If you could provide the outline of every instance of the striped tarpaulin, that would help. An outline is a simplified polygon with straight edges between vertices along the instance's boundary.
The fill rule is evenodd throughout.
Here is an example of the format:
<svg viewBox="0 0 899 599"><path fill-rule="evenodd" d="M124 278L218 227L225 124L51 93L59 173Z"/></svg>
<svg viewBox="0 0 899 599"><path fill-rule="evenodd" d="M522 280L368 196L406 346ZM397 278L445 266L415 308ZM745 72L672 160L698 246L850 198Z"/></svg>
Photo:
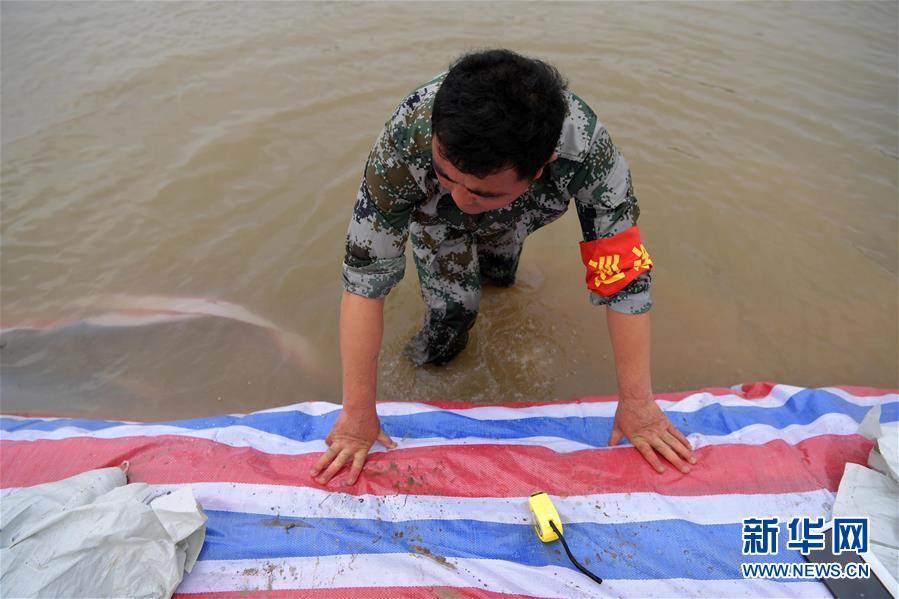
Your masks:
<svg viewBox="0 0 899 599"><path fill-rule="evenodd" d="M443 402L384 402L377 405L383 427L400 445L392 451L376 446L357 485L346 488L341 477L321 487L307 473L326 447L324 441L340 407L329 403L305 403L248 414L151 423L12 416L0 417L0 485L4 492L130 461L129 480L154 484L163 492L189 483L209 518L206 541L198 562L177 590L184 597L276 596L323 597L557 597L612 596L643 597L830 596L823 584L809 581L745 580L740 575L740 562L801 562L803 557L781 545L778 555L742 556L742 518L828 516L846 462L865 463L873 442L857 434L858 424L873 405L882 405L881 422L899 421L899 395L894 391L852 387L807 389L783 385L755 384L659 396L659 404L696 447L699 462L687 476L672 468L658 476L631 446L606 447L616 405L612 398L592 397L564 403L473 405ZM605 580L600 587L572 567L558 542L543 544L535 536L526 498L537 489L550 493L564 523L566 540L584 564Z"/></svg>

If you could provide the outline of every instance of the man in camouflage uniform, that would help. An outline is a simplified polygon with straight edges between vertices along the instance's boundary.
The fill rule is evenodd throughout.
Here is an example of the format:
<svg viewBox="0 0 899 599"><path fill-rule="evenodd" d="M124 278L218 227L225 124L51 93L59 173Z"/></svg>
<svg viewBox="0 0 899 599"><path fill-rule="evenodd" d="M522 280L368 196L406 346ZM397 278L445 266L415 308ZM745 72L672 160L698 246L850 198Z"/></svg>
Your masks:
<svg viewBox="0 0 899 599"><path fill-rule="evenodd" d="M343 272L345 291L341 308L341 344L344 373L344 407L327 440L330 447L311 473L324 483L352 459L349 483L356 482L370 445L377 439L389 447L396 445L379 427L374 407L377 360L383 324L382 300L404 275L406 238L410 238L426 309L424 325L406 347L406 354L416 365L447 363L463 350L478 312L483 280L505 287L513 284L524 241L529 234L562 216L573 198L584 238L581 248L592 304L606 305L618 373L620 402L611 443L626 435L657 470L663 471L655 450L686 473L694 461L689 443L653 403L649 379L650 258L641 242L636 224L639 214L628 165L591 109L565 86L555 68L501 49L466 55L448 71L407 96L384 127L368 159L349 228ZM520 113L523 125L515 123L488 142L493 121L515 120ZM521 147L541 143L550 145L519 156Z"/></svg>

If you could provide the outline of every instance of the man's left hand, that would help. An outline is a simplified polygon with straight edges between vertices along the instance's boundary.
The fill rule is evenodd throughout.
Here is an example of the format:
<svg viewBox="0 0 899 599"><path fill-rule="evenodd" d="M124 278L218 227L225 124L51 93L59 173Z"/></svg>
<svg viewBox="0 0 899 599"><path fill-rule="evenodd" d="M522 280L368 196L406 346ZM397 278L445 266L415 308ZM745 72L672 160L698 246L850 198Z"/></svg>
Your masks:
<svg viewBox="0 0 899 599"><path fill-rule="evenodd" d="M687 474L690 470L690 464L696 463L690 442L670 421L654 401L650 398L646 400L630 400L620 399L614 420L613 428L608 445L613 446L618 444L623 436L629 440L658 473L663 473L665 468L657 453L663 457L682 472Z"/></svg>

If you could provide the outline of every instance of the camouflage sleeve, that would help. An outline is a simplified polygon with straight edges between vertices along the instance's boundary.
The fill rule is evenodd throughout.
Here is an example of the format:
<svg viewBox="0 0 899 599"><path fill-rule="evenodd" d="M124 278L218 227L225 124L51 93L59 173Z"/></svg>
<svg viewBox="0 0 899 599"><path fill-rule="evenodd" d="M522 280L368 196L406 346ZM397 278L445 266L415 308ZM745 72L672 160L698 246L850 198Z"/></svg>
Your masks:
<svg viewBox="0 0 899 599"><path fill-rule="evenodd" d="M409 219L413 208L423 197L423 192L411 175L408 166L397 150L394 140L393 122L387 122L367 160L363 179L358 192L348 230L343 268L343 281L345 289L354 294L369 298L383 298L403 278L405 267L404 249L408 233Z"/></svg>
<svg viewBox="0 0 899 599"><path fill-rule="evenodd" d="M580 168L571 181L568 190L574 199L585 242L610 237L636 225L640 212L634 192L628 163L614 145L606 129L598 121L590 149ZM629 285L614 295L606 297L590 291L590 301L595 305L606 305L619 312L634 314L646 313L652 306L650 294L651 274L647 270L634 279Z"/></svg>

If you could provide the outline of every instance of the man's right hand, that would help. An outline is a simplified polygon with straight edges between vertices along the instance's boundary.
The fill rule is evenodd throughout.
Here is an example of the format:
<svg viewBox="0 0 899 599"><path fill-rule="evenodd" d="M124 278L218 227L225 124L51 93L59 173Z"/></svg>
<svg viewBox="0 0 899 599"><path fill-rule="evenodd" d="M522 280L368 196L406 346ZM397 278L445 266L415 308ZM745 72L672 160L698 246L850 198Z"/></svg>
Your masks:
<svg viewBox="0 0 899 599"><path fill-rule="evenodd" d="M389 449L395 448L396 444L381 428L375 409L349 413L343 408L336 420L334 425L325 440L330 447L321 457L311 471L310 476L320 484L326 485L347 463L352 463L346 485L354 485L361 473L369 451L376 440Z"/></svg>

